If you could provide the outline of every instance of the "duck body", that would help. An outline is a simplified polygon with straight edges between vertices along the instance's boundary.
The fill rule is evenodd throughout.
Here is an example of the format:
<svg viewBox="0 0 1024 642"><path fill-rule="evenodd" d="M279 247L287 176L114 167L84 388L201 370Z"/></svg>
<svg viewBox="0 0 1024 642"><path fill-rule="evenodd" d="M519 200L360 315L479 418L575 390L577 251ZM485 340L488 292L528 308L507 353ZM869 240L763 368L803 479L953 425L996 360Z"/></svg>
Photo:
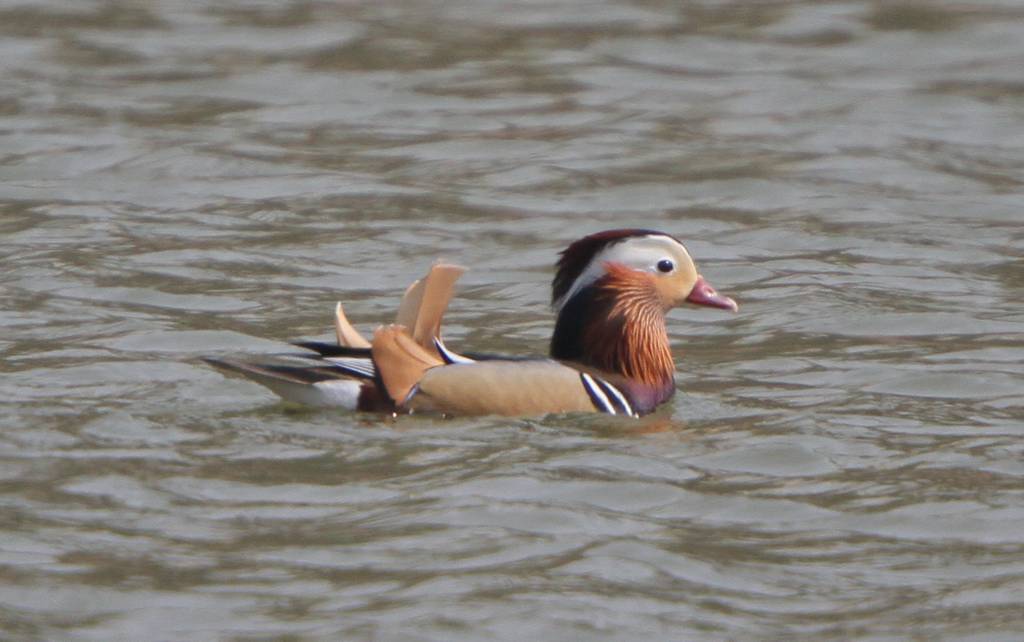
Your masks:
<svg viewBox="0 0 1024 642"><path fill-rule="evenodd" d="M547 359L525 359L485 355L460 355L449 351L440 338L440 321L461 268L444 266L440 276L434 276L438 266L407 290L394 325L383 326L368 342L347 322L339 307L337 313L338 346L311 342L296 344L313 352L299 357L308 363L258 364L228 359L207 360L218 368L240 372L289 400L311 405L395 413L430 412L464 416L475 415L533 416L572 412L599 412L636 417L651 412L675 393L674 366L665 321L665 312L684 302L736 311L736 302L715 292L698 273L683 244L671 236L651 230L624 229L601 232L579 239L562 252L552 286L552 303L558 314Z"/></svg>

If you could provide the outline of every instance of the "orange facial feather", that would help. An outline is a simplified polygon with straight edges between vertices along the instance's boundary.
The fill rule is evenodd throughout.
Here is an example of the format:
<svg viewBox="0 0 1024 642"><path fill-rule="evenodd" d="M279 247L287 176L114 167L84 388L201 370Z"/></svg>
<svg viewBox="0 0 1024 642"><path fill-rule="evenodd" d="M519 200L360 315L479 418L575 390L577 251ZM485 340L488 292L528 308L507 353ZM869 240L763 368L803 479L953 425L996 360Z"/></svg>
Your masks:
<svg viewBox="0 0 1024 642"><path fill-rule="evenodd" d="M664 316L664 308L654 275L633 269L621 264L609 263L605 265L606 274L595 283L596 290L595 303L605 309L604 313L589 319L583 329L583 339L589 364L606 371L618 373L646 384L661 385L673 378L675 367L669 344Z"/></svg>

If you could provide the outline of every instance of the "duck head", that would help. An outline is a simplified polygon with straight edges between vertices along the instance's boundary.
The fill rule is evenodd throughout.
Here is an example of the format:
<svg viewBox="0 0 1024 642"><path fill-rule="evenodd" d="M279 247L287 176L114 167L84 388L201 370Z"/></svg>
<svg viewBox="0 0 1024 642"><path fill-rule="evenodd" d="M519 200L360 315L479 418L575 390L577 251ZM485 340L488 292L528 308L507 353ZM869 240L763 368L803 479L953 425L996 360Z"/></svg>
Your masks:
<svg viewBox="0 0 1024 642"><path fill-rule="evenodd" d="M670 309L686 303L735 311L739 308L734 300L718 293L699 273L687 250L678 239L657 231L637 229L618 229L592 234L573 243L561 254L552 286L552 304L559 314L550 349L553 358L575 362L665 390L673 389L674 364L669 346L664 315Z"/></svg>
<svg viewBox="0 0 1024 642"><path fill-rule="evenodd" d="M616 272L616 280L632 280L649 286L665 312L685 302L735 311L739 308L734 300L717 293L698 272L687 250L678 239L657 231L638 229L618 229L596 233L577 240L562 252L552 286L552 304L559 312L577 294L611 274Z"/></svg>

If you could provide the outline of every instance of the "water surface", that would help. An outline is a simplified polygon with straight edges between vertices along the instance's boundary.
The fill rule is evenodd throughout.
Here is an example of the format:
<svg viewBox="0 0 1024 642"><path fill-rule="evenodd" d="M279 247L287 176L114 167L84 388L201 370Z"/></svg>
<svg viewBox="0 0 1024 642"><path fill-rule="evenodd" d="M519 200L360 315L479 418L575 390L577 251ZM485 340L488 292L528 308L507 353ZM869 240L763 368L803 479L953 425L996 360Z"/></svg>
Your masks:
<svg viewBox="0 0 1024 642"><path fill-rule="evenodd" d="M0 6L0 289L0 369L0 631L14 639L680 640L759 639L1017 639L1024 630L1024 283L1021 193L1024 180L1024 13L1017 3L732 2L79 2L27 1ZM664 411L639 423L569 416L534 420L383 418L291 409L254 384L222 376L196 360L201 354L279 352L290 338L329 337L331 308L338 298L363 330L389 318L402 288L439 256L470 267L445 323L452 348L542 354L552 326L547 289L556 252L575 237L614 225L653 227L683 238L711 283L740 300L740 315L681 309L670 316L680 393Z"/></svg>

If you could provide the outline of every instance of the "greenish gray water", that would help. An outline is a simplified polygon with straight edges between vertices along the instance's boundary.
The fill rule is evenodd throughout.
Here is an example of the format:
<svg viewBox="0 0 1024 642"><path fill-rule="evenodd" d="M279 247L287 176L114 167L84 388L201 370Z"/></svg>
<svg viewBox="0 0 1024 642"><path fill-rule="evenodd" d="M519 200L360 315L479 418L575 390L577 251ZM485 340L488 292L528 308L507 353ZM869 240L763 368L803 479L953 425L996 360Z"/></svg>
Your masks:
<svg viewBox="0 0 1024 642"><path fill-rule="evenodd" d="M0 4L0 350L0 632L12 639L680 640L759 639L1019 639L1024 630L1024 213L1024 10L1016 2L352 2L26 2ZM339 298L364 330L390 316L402 288L439 256L470 267L447 320L451 347L542 354L551 325L547 288L556 251L585 232L622 225L658 228L683 238L711 282L742 304L739 316L685 309L671 314L681 392L664 412L639 424L567 417L539 420L379 418L287 409L259 386L221 376L195 359L210 352L277 352L288 338L329 337L332 304Z"/></svg>

